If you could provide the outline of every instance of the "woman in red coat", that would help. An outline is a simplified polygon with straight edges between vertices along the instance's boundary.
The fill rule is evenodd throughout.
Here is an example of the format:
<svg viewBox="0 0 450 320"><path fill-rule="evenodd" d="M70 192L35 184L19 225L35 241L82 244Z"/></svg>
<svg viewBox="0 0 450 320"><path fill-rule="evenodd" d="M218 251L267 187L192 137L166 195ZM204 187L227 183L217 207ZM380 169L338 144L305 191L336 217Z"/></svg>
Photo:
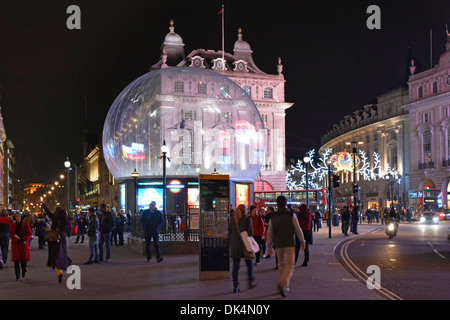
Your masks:
<svg viewBox="0 0 450 320"><path fill-rule="evenodd" d="M27 261L30 261L30 252L29 241L32 236L32 232L29 224L22 221L20 213L16 213L14 216L15 223L10 227L11 251L12 254L11 261L14 261L14 267L17 281L20 281L20 270L22 267L22 278L24 278L27 270Z"/></svg>

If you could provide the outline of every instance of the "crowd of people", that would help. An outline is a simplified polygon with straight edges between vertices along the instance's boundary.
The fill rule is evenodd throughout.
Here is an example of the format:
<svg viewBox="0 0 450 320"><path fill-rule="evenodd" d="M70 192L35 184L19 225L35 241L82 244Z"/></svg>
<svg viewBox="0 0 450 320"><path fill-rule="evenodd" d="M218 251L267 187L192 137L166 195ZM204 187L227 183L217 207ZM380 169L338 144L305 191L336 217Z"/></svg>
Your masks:
<svg viewBox="0 0 450 320"><path fill-rule="evenodd" d="M17 213L12 214L3 209L0 213L0 269L4 268L8 259L9 243L11 247L11 259L14 263L14 268L17 282L27 275L27 263L30 259L30 244L35 235L38 239L38 249L48 248L48 266L56 270L58 282L62 282L63 273L72 263L67 250L67 237L76 236L75 244L83 242L88 237L89 256L85 264L109 263L111 256L111 245L124 246L124 231L131 226L131 214L126 215L122 209L119 213L102 203L98 209L91 207L87 213L69 214L60 206L53 212L42 202L42 212L35 216L26 210L23 214ZM313 244L313 234L322 228L322 220L328 220L328 211L324 214L318 209L311 213L305 204L289 206L285 197L281 196L277 200L277 208L269 207L258 210L256 206L247 207L241 204L235 210L231 209L229 222L230 254L232 265L233 292L240 292L239 281L239 269L241 259L245 259L250 289L257 287L260 282L256 281L254 271L263 259L274 258L275 266L278 270L280 279L278 285L280 294L286 297L289 293L289 283L300 255L300 250L304 251L302 267L309 266L309 246ZM160 227L167 223L153 200L147 209L133 217L139 219L144 230L147 262L151 262L152 258L152 241L157 264L163 261L159 240ZM361 212L357 206L341 208L338 213L342 224L342 233L348 236L348 229L358 235L358 224L362 216L370 223L384 219L388 214L387 210L383 210L381 215L374 208ZM253 238L260 249L249 257L241 234L244 230ZM401 211L404 216L408 218L408 211Z"/></svg>

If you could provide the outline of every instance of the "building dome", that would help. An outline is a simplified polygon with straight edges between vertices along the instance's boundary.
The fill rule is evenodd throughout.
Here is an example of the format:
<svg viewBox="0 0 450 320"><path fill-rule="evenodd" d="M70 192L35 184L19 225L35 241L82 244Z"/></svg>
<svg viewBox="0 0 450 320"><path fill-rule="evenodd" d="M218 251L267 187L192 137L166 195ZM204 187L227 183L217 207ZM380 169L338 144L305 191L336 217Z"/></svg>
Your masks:
<svg viewBox="0 0 450 320"><path fill-rule="evenodd" d="M152 71L135 80L120 93L110 108L105 121L102 140L104 155L108 168L114 177L119 180L131 178L131 173L136 169L141 177L162 177L161 146L165 143L168 147L167 156L171 159L166 163L168 176L196 177L200 174L211 174L215 169L221 174L228 174L233 181L254 181L260 170L265 157L266 145L266 134L261 117L254 103L241 87L227 77L208 69L189 67L170 67Z"/></svg>
<svg viewBox="0 0 450 320"><path fill-rule="evenodd" d="M242 40L242 30L240 27L238 30L238 39L235 43L234 46L234 50L233 50L236 55L237 51L239 53L252 53L251 46L246 41Z"/></svg>
<svg viewBox="0 0 450 320"><path fill-rule="evenodd" d="M170 22L170 26L171 25L169 29L170 31L166 36L164 40L164 45L175 46L180 46L184 47L184 45L183 40L181 36L174 32L175 29L173 20L171 20Z"/></svg>

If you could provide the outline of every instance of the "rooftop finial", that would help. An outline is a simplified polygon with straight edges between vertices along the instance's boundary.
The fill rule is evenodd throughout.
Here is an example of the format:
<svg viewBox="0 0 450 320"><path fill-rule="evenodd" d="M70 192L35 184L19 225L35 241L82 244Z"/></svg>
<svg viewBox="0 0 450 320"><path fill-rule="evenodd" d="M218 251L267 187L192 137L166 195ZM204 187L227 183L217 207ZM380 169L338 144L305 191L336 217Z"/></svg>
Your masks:
<svg viewBox="0 0 450 320"><path fill-rule="evenodd" d="M174 28L175 30L174 24L174 20L172 20L174 19L170 20L170 28L169 26L170 33L174 33Z"/></svg>

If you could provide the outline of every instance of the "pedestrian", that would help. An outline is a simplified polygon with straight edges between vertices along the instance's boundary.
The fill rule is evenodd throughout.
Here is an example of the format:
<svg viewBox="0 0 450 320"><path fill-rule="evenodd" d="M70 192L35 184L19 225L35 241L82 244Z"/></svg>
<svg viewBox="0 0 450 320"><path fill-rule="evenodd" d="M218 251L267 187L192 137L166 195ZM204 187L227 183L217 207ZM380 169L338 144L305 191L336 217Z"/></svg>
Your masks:
<svg viewBox="0 0 450 320"><path fill-rule="evenodd" d="M266 229L267 229L265 221L265 212L264 208L260 208L259 213L259 215L263 222L264 230L263 235L261 241L261 253L262 257L264 257L266 253L267 250L266 245Z"/></svg>
<svg viewBox="0 0 450 320"><path fill-rule="evenodd" d="M89 239L89 245L90 255L88 260L85 264L99 263L99 250L98 246L99 234L99 223L98 218L93 207L89 207L88 216L87 235Z"/></svg>
<svg viewBox="0 0 450 320"><path fill-rule="evenodd" d="M141 216L141 221L144 228L144 232L146 245L146 252L147 262L151 262L152 257L151 248L151 240L153 239L157 260L157 264L164 260L163 259L160 248L159 243L159 229L163 224L164 222L162 214L156 207L156 202L152 201L149 206L149 209L144 210Z"/></svg>
<svg viewBox="0 0 450 320"><path fill-rule="evenodd" d="M77 237L75 243L75 244L79 242L80 236L81 238L81 243L84 243L84 238L86 234L86 229L88 222L85 216L85 214L84 212L80 212L80 214L76 220L77 229Z"/></svg>
<svg viewBox="0 0 450 320"><path fill-rule="evenodd" d="M314 232L318 232L321 227L321 225L320 227L322 216L321 218L321 213L319 209L317 209L314 214Z"/></svg>
<svg viewBox="0 0 450 320"><path fill-rule="evenodd" d="M352 206L351 217L351 225L352 223L351 232L354 234L358 234L357 230L359 218L358 209L359 211L359 206Z"/></svg>
<svg viewBox="0 0 450 320"><path fill-rule="evenodd" d="M267 207L267 211L265 216L264 217L264 221L265 231L264 240L266 244L266 253L264 258L267 259L271 258L274 254L274 251L272 247L268 245L267 240L267 233L270 220L273 215L275 211L273 207Z"/></svg>
<svg viewBox="0 0 450 320"><path fill-rule="evenodd" d="M57 270L57 274L58 282L62 284L63 275L63 271L66 271L68 267L72 264L72 262L68 255L67 250L67 242L66 237L72 226L69 220L69 217L67 212L64 208L60 207L56 208L54 213L51 212L46 204L42 202L42 206L45 212L51 220L51 230L56 231L59 235L59 239L56 241L48 241L48 257L47 266Z"/></svg>
<svg viewBox="0 0 450 320"><path fill-rule="evenodd" d="M35 222L35 234L38 238L38 245L39 249L43 249L45 246L45 241L46 229L49 227L47 218L41 213L36 217Z"/></svg>
<svg viewBox="0 0 450 320"><path fill-rule="evenodd" d="M253 236L253 226L250 217L247 215L245 205L241 204L236 208L234 215L230 219L229 227L230 243L230 255L233 264L232 269L233 292L236 293L240 292L238 273L239 273L241 257L242 259L243 257L246 264L249 284L250 289L259 285L261 283L255 281L253 260L245 255L245 246L240 233L246 231L249 236Z"/></svg>
<svg viewBox="0 0 450 320"><path fill-rule="evenodd" d="M278 209L269 221L268 240L269 245L273 243L278 257L279 280L278 287L280 294L285 297L290 293L290 281L294 271L294 261L295 249L294 232L301 242L301 249L305 250L305 241L297 219L292 211L291 211L286 208L287 200L285 196L278 196L276 201Z"/></svg>
<svg viewBox="0 0 450 320"><path fill-rule="evenodd" d="M297 219L303 234L304 240L304 260L301 266L306 267L309 261L309 244L311 243L310 238L311 232L312 216L309 210L305 204L301 204L300 208L297 206L294 207L295 213ZM296 234L295 237L295 265L298 259L300 250L302 245L300 240Z"/></svg>
<svg viewBox="0 0 450 320"><path fill-rule="evenodd" d="M345 206L343 211L341 212L342 228L342 233L347 236L348 236L348 232L349 226L350 216L349 207L347 206Z"/></svg>
<svg viewBox="0 0 450 320"><path fill-rule="evenodd" d="M252 223L253 231L253 237L258 244L260 250L256 253L255 252L255 257L256 257L254 265L257 266L260 262L260 258L262 250L263 244L262 246L264 231L264 223L263 219L257 212L257 207L252 205L249 212Z"/></svg>
<svg viewBox="0 0 450 320"><path fill-rule="evenodd" d="M105 246L106 253L105 262L108 263L111 258L111 243L112 231L115 225L115 219L111 212L107 210L107 206L104 203L100 205L101 219L99 222L99 233L100 231L99 240L99 261L103 263L104 251Z"/></svg>
<svg viewBox="0 0 450 320"><path fill-rule="evenodd" d="M117 223L116 228L117 232L116 232L118 239L118 244L117 242L117 238L113 239L115 240L115 245L123 246L124 244L124 236L125 224L127 220L127 218L125 214L123 209L121 209L117 216L117 220L116 218Z"/></svg>
<svg viewBox="0 0 450 320"><path fill-rule="evenodd" d="M22 271L22 278L24 278L26 274L27 270L27 262L31 260L30 257L30 250L29 241L32 236L32 231L30 226L27 222L23 221L20 213L16 213L14 216L15 223L10 227L11 249L11 261L14 261L14 268L16 277L16 281L20 281L20 271Z"/></svg>
<svg viewBox="0 0 450 320"><path fill-rule="evenodd" d="M29 210L24 210L24 214L21 217L24 222L28 223L32 231L35 227L34 222L35 224L35 219L34 217ZM30 239L29 240L29 246L31 246L31 243L33 239L33 234L32 234Z"/></svg>
<svg viewBox="0 0 450 320"><path fill-rule="evenodd" d="M2 210L0 214L0 269L3 269L6 265L7 260L8 256L8 252L10 236L10 227L13 223L13 222L9 216L7 210L3 209Z"/></svg>

